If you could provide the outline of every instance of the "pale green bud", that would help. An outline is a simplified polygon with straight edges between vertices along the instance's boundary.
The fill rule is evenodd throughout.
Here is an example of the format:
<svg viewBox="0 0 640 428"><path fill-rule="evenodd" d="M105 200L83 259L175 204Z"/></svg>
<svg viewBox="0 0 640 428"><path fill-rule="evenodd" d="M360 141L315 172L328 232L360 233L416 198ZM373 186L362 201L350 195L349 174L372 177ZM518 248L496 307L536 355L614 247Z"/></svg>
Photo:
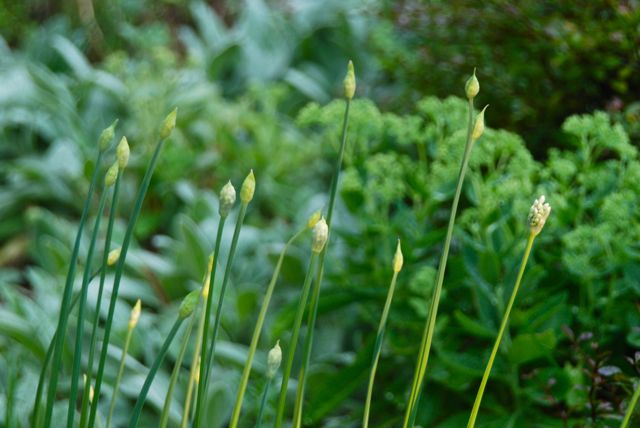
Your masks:
<svg viewBox="0 0 640 428"><path fill-rule="evenodd" d="M327 241L328 237L328 226L323 216L316 224L313 229L312 251L316 253L320 253L323 249Z"/></svg>
<svg viewBox="0 0 640 428"><path fill-rule="evenodd" d="M185 319L191 315L194 311L198 303L201 294L201 290L197 289L189 293L183 300L180 306L179 311L179 316L181 319Z"/></svg>
<svg viewBox="0 0 640 428"><path fill-rule="evenodd" d="M98 145L101 152L107 150L114 136L115 132L115 128L118 122L117 118L111 125L103 130L98 141Z"/></svg>
<svg viewBox="0 0 640 428"><path fill-rule="evenodd" d="M397 240L397 245L396 252L393 258L393 270L394 272L398 272L402 269L403 263L403 255L401 250L401 246L400 239Z"/></svg>
<svg viewBox="0 0 640 428"><path fill-rule="evenodd" d="M113 186L117 178L119 170L118 163L114 162L110 168L107 171L105 175L105 186L108 187Z"/></svg>
<svg viewBox="0 0 640 428"><path fill-rule="evenodd" d="M353 62L350 60L348 63L348 70L343 82L344 88L345 97L349 100L353 99L356 89L356 81Z"/></svg>
<svg viewBox="0 0 640 428"><path fill-rule="evenodd" d="M307 228L312 229L318 222L321 218L321 211L319 210L315 212L309 217L307 224Z"/></svg>
<svg viewBox="0 0 640 428"><path fill-rule="evenodd" d="M547 203L545 203L545 196L543 195L534 201L529 213L528 220L529 226L532 234L537 235L540 233L546 222L550 214L551 210L551 206Z"/></svg>
<svg viewBox="0 0 640 428"><path fill-rule="evenodd" d="M267 361L267 378L272 379L277 372L280 366L282 358L282 351L279 345L279 339L273 348L268 352Z"/></svg>
<svg viewBox="0 0 640 428"><path fill-rule="evenodd" d="M123 136L120 141L116 149L116 156L118 163L119 169L124 170L128 163L130 153L130 149L127 138Z"/></svg>
<svg viewBox="0 0 640 428"><path fill-rule="evenodd" d="M252 169L245 179L242 185L240 193L240 198L243 203L248 204L253 198L255 190L256 183L254 174Z"/></svg>
<svg viewBox="0 0 640 428"><path fill-rule="evenodd" d="M483 133L485 129L484 115L485 111L488 107L488 105L483 108L483 109L478 115L475 121L472 133L472 140L477 140Z"/></svg>
<svg viewBox="0 0 640 428"><path fill-rule="evenodd" d="M139 318L141 314L141 301L142 300L138 299L131 312L129 321L128 326L129 329L133 329L137 325Z"/></svg>
<svg viewBox="0 0 640 428"><path fill-rule="evenodd" d="M121 252L121 248L116 248L118 249L111 250L108 255L107 262L107 266L112 266L116 264L120 256Z"/></svg>
<svg viewBox="0 0 640 428"><path fill-rule="evenodd" d="M476 76L476 71L474 67L473 75L466 81L465 88L466 95L469 100L470 100L476 97L479 92L480 88L479 82Z"/></svg>
<svg viewBox="0 0 640 428"><path fill-rule="evenodd" d="M171 134L176 125L177 113L177 107L167 115L162 124L160 130L160 139L164 139L168 138Z"/></svg>
<svg viewBox="0 0 640 428"><path fill-rule="evenodd" d="M219 213L221 217L227 217L235 202L236 198L236 192L234 187L230 181L226 184L225 184L221 190L219 198Z"/></svg>

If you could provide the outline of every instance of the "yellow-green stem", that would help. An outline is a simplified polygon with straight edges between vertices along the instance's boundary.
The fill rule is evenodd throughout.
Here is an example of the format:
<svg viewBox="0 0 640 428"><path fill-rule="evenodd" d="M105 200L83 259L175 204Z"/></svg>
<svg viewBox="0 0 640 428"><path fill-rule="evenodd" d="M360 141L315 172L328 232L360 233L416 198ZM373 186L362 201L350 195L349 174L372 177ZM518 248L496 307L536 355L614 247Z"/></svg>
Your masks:
<svg viewBox="0 0 640 428"><path fill-rule="evenodd" d="M479 387L467 427L468 428L474 427L485 388L491 372L493 364L499 348L503 336L507 326L510 314L516 298L525 269L532 247L536 235L532 232L529 236L516 281L509 301L495 342Z"/></svg>
<svg viewBox="0 0 640 428"><path fill-rule="evenodd" d="M639 383L630 401L624 418L620 428L627 428L632 417L634 413L635 408L640 398L640 383Z"/></svg>
<svg viewBox="0 0 640 428"><path fill-rule="evenodd" d="M131 340L133 331L135 327L130 325L128 328L122 353L117 374L113 388L113 393L106 422L106 428L110 427L113 414L117 400L117 396L119 391L119 386L121 382L125 367L126 358Z"/></svg>
<svg viewBox="0 0 640 428"><path fill-rule="evenodd" d="M386 299L384 307L378 328L376 340L374 347L374 351L370 373L367 394L364 411L363 422L363 428L367 428L369 419L371 402L375 377L376 372L381 350L389 311L395 288L398 271L394 271Z"/></svg>

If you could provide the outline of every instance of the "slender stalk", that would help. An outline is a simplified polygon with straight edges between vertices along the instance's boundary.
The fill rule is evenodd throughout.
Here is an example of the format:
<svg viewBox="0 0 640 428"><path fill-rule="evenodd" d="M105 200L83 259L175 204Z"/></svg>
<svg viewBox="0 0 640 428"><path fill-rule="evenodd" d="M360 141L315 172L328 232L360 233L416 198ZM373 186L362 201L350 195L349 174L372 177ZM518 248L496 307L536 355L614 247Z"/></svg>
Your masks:
<svg viewBox="0 0 640 428"><path fill-rule="evenodd" d="M375 377L376 372L381 350L389 311L395 288L397 278L399 271L394 270L384 307L378 328L373 354L366 399L365 404L363 420L363 428L367 428L369 420L371 402Z"/></svg>
<svg viewBox="0 0 640 428"><path fill-rule="evenodd" d="M156 165L163 144L169 135L166 131L166 122L173 114L173 119L175 124L175 110L168 117L163 125L161 132L161 138L157 144L151 160L144 175L128 225L123 241L120 256L117 263L107 319L104 328L104 333L102 346L95 384L95 395L92 403L88 426L91 427L95 426L98 403L100 400L100 395L109 342L121 279L124 271L124 266L126 262L126 257L133 234L134 229L141 210L143 201Z"/></svg>
<svg viewBox="0 0 640 428"><path fill-rule="evenodd" d="M182 367L182 363L189 343L189 341L195 320L195 313L190 319L187 329L185 332L179 353L175 362L166 396L165 401L161 415L159 427L162 428L166 428L168 423L170 412L173 392L179 376Z"/></svg>
<svg viewBox="0 0 640 428"><path fill-rule="evenodd" d="M73 428L76 410L76 402L78 386L80 374L82 355L82 348L84 328L85 309L88 292L88 288L91 271L91 264L93 259L93 255L105 206L107 195L106 186L101 196L93 230L87 255L82 284L79 302L78 316L75 340L75 349L74 353L72 375L67 416L67 428Z"/></svg>
<svg viewBox="0 0 640 428"><path fill-rule="evenodd" d="M198 331L199 334L197 338L199 342L199 347L198 351L194 356L194 361L196 361L196 354L200 354L200 361L207 361L207 354L208 334L210 323L212 304L213 287L215 286L215 279L217 267L217 261L219 257L219 253L225 222L228 216L221 216L219 220L213 254L213 264L210 272L209 287L208 295L204 302L205 306L204 312L202 316L203 328ZM202 363L199 368L199 378L204 380L205 374L206 366ZM198 383L198 391L200 392L203 387L202 383ZM198 413L196 409L196 416ZM222 294L220 298L222 300Z"/></svg>
<svg viewBox="0 0 640 428"><path fill-rule="evenodd" d="M204 403L208 394L209 377L213 367L215 352L215 348L221 317L226 288L230 277L230 273L240 233L244 220L249 201L242 200L232 240L229 254L225 270L219 298L216 310L211 343L208 352L204 354L204 347L201 352L207 357L205 359L201 359L200 376L196 401L195 415L194 419L196 428L200 427Z"/></svg>
<svg viewBox="0 0 640 428"><path fill-rule="evenodd" d="M129 428L135 428L137 425L147 395L158 369L162 363L170 345L184 320L182 317L178 317L172 327L148 374L137 400L133 410L133 414L129 424Z"/></svg>
<svg viewBox="0 0 640 428"><path fill-rule="evenodd" d="M102 298L106 276L106 270L102 268L94 313L93 323L91 335L89 353L86 374L90 384L93 374L93 365L97 339L97 333L100 317L100 311L102 302ZM117 213L117 208L122 171L119 170L114 186L111 203L107 228L104 245L102 261L102 266L107 266L113 231L115 220ZM91 389L85 389L83 396L83 403L88 402L88 396ZM89 407L83 407L83 411L81 414L81 421L86 421L87 416L84 412L89 410ZM86 428L85 424L81 423L79 428Z"/></svg>
<svg viewBox="0 0 640 428"><path fill-rule="evenodd" d="M530 233L515 284L509 301L495 342L482 378L468 423L467 428L471 428L475 426L475 422L477 417L484 391L496 356L503 336L507 326L510 314L516 298L526 266L536 235L534 233Z"/></svg>
<svg viewBox="0 0 640 428"><path fill-rule="evenodd" d="M263 300L261 308L254 330L249 349L247 358L241 378L240 385L235 403L229 428L236 428L238 424L242 406L243 399L245 394L257 346L273 292L275 288L284 259L289 246L301 236L309 228L305 228L297 232L285 245L281 252L274 271Z"/></svg>
<svg viewBox="0 0 640 428"><path fill-rule="evenodd" d="M283 422L288 382L290 377L302 320L309 295L314 271L317 264L318 254L315 252L312 253L302 289L302 293L298 305L295 317L285 366L279 395L275 427L280 428Z"/></svg>
<svg viewBox="0 0 640 428"><path fill-rule="evenodd" d="M634 413L635 408L640 398L640 383L634 393L629 404L624 418L620 428L627 428L632 417Z"/></svg>
<svg viewBox="0 0 640 428"><path fill-rule="evenodd" d="M187 386L187 391L185 399L185 403L183 407L183 416L181 422L181 428L187 428L188 426L189 419L191 415L191 405L193 396L196 391L199 375L200 359L198 349L201 345L200 342L197 342L196 346L197 348L195 353L194 351L192 366L189 379Z"/></svg>
<svg viewBox="0 0 640 428"><path fill-rule="evenodd" d="M267 379L267 381L263 392L256 423L256 428L260 428L263 414L266 403L267 398L270 385L272 381L272 379Z"/></svg>
<svg viewBox="0 0 640 428"><path fill-rule="evenodd" d="M91 389L90 385L90 381L86 374L84 374L83 386L83 394L81 407L81 411L80 428L86 423L86 418L88 414L87 410L90 405L89 401L90 401L91 394L90 393ZM86 395L84 392L86 390Z"/></svg>
<svg viewBox="0 0 640 428"><path fill-rule="evenodd" d="M435 325L444 276L456 217L458 205L470 156L474 141L472 137L473 131L474 118L473 99L468 99L468 128L466 144L462 161L448 225L444 246L438 268L436 285L430 306L429 314L423 335L419 352L419 356L414 374L411 392L404 419L403 428L413 427L414 422L417 411L417 405L421 391L435 329Z"/></svg>
<svg viewBox="0 0 640 428"><path fill-rule="evenodd" d="M119 365L117 375L113 387L113 393L106 422L106 427L110 428L113 415L117 401L117 397L119 392L119 388L122 378L124 372L126 359L134 328L132 327L128 327Z"/></svg>
<svg viewBox="0 0 640 428"><path fill-rule="evenodd" d="M52 367L51 376L48 388L45 415L45 426L50 427L58 381L58 375L61 370L62 356L70 310L69 308L75 276L76 266L82 234L88 213L90 204L99 175L103 152L104 151L100 150L97 157L96 163L83 209L79 222L78 230L71 256L61 304L60 316L56 330L58 333L55 338L55 343L52 360Z"/></svg>

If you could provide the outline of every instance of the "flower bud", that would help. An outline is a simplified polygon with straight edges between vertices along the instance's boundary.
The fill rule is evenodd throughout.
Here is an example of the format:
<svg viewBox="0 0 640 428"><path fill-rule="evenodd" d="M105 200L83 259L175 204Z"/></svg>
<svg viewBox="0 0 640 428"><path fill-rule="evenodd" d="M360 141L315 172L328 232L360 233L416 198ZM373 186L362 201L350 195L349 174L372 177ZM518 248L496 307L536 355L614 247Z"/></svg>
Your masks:
<svg viewBox="0 0 640 428"><path fill-rule="evenodd" d="M401 245L400 240L398 237L396 252L393 258L393 271L397 273L398 271L399 273L402 268L403 264L403 255L401 249Z"/></svg>
<svg viewBox="0 0 640 428"><path fill-rule="evenodd" d="M160 139L165 139L169 137L176 125L177 111L177 107L166 116L161 126L159 135Z"/></svg>
<svg viewBox="0 0 640 428"><path fill-rule="evenodd" d="M127 138L123 136L120 141L116 149L116 156L119 168L124 171L128 163L130 152L130 150Z"/></svg>
<svg viewBox="0 0 640 428"><path fill-rule="evenodd" d="M119 169L118 164L117 162L114 162L110 168L107 171L105 175L105 187L109 187L113 186L117 178Z"/></svg>
<svg viewBox="0 0 640 428"><path fill-rule="evenodd" d="M328 226L323 216L316 224L313 229L312 251L316 253L320 253L323 249L325 245L328 238Z"/></svg>
<svg viewBox="0 0 640 428"><path fill-rule="evenodd" d="M273 348L268 352L267 363L267 378L272 379L276 374L281 363L282 357L282 351L279 345L279 339Z"/></svg>
<svg viewBox="0 0 640 428"><path fill-rule="evenodd" d="M318 222L321 218L321 211L319 210L315 212L309 217L307 224L307 228L312 229Z"/></svg>
<svg viewBox="0 0 640 428"><path fill-rule="evenodd" d="M472 140L477 140L483 133L485 129L484 114L485 110L487 109L488 105L483 108L483 109L478 115L476 118L472 132Z"/></svg>
<svg viewBox="0 0 640 428"><path fill-rule="evenodd" d="M128 325L129 329L133 329L137 325L141 312L141 301L139 298L131 311L130 318Z"/></svg>
<svg viewBox="0 0 640 428"><path fill-rule="evenodd" d="M208 266L207 271L205 275L204 284L202 290L202 295L204 299L208 298L210 287L211 274L213 266L214 258L213 254L211 254L208 260Z"/></svg>
<svg viewBox="0 0 640 428"><path fill-rule="evenodd" d="M474 67L474 71L472 76L466 81L465 88L466 95L469 100L471 100L476 97L479 92L480 88L479 82L477 78L476 77L476 71Z"/></svg>
<svg viewBox="0 0 640 428"><path fill-rule="evenodd" d="M356 89L356 80L355 76L354 67L351 59L348 64L348 70L343 82L344 88L345 97L349 100L353 99Z"/></svg>
<svg viewBox="0 0 640 428"><path fill-rule="evenodd" d="M219 213L221 217L227 217L235 202L236 198L236 192L234 187L230 181L226 184L225 184L221 190L219 198Z"/></svg>
<svg viewBox="0 0 640 428"><path fill-rule="evenodd" d="M179 311L179 316L181 319L185 319L191 315L194 311L198 303L200 295L200 290L194 290L188 294L183 300L180 306Z"/></svg>
<svg viewBox="0 0 640 428"><path fill-rule="evenodd" d="M545 196L543 195L534 201L532 206L528 217L528 221L531 232L534 235L538 235L541 231L544 226L546 221L550 214L551 210L551 206L547 203L545 203Z"/></svg>
<svg viewBox="0 0 640 428"><path fill-rule="evenodd" d="M245 179L242 185L240 193L240 198L243 203L248 204L253 198L255 190L255 177L252 169Z"/></svg>
<svg viewBox="0 0 640 428"><path fill-rule="evenodd" d="M120 256L121 250L121 248L116 248L118 249L111 250L108 255L107 262L107 266L112 266L116 264Z"/></svg>
<svg viewBox="0 0 640 428"><path fill-rule="evenodd" d="M104 151L108 149L110 143L114 136L115 132L115 128L118 122L117 118L111 125L103 130L98 140L98 144L100 151Z"/></svg>

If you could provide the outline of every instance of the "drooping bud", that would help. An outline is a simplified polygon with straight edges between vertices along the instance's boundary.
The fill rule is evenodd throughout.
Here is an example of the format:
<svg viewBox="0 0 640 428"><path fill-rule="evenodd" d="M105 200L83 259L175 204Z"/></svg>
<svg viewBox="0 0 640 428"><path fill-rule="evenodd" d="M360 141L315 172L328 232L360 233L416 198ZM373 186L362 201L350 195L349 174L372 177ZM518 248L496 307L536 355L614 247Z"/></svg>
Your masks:
<svg viewBox="0 0 640 428"><path fill-rule="evenodd" d="M110 168L107 171L105 175L105 187L109 187L113 186L117 178L119 170L118 162L114 162Z"/></svg>
<svg viewBox="0 0 640 428"><path fill-rule="evenodd" d="M225 184L221 190L219 198L219 213L221 217L227 217L235 202L236 198L236 192L234 187L230 181L226 184Z"/></svg>
<svg viewBox="0 0 640 428"><path fill-rule="evenodd" d="M279 345L279 339L273 348L268 352L267 363L267 378L272 379L277 372L280 366L282 358L282 351Z"/></svg>
<svg viewBox="0 0 640 428"><path fill-rule="evenodd" d="M476 97L479 92L480 88L479 82L476 76L476 70L474 67L473 75L466 81L465 88L466 95L469 100L471 100Z"/></svg>
<svg viewBox="0 0 640 428"><path fill-rule="evenodd" d="M111 250L108 255L107 262L107 266L112 266L116 264L120 256L121 250L121 248L116 248L118 249Z"/></svg>
<svg viewBox="0 0 640 428"><path fill-rule="evenodd" d="M401 245L400 240L398 237L396 252L393 258L393 271L397 273L398 271L399 273L402 268L403 264L403 255L401 249Z"/></svg>
<svg viewBox="0 0 640 428"><path fill-rule="evenodd" d="M316 224L313 229L312 251L316 253L320 253L323 249L325 245L328 238L328 226L323 216Z"/></svg>
<svg viewBox="0 0 640 428"><path fill-rule="evenodd" d="M344 88L345 97L349 100L353 99L356 89L356 81L353 63L350 59L348 66L348 70L343 82Z"/></svg>
<svg viewBox="0 0 640 428"><path fill-rule="evenodd" d="M242 185L240 193L240 198L243 203L248 204L253 198L255 190L256 183L254 174L252 169L245 179Z"/></svg>
<svg viewBox="0 0 640 428"><path fill-rule="evenodd" d="M188 294L183 300L180 306L179 311L179 316L181 319L185 319L191 315L194 311L198 303L200 295L200 290L194 290Z"/></svg>
<svg viewBox="0 0 640 428"><path fill-rule="evenodd" d="M545 196L543 195L535 200L532 206L528 217L528 221L531 232L534 235L538 235L541 231L545 224L545 223L549 216L551 211L551 206L547 203L545 203Z"/></svg>
<svg viewBox="0 0 640 428"><path fill-rule="evenodd" d="M321 218L321 211L319 210L313 213L309 218L307 224L307 228L312 229L318 222Z"/></svg>
<svg viewBox="0 0 640 428"><path fill-rule="evenodd" d="M488 105L483 108L483 109L478 115L476 118L473 129L472 134L472 140L477 140L483 133L485 129L484 115L485 111L488 107Z"/></svg>
<svg viewBox="0 0 640 428"><path fill-rule="evenodd" d="M137 325L141 312L141 301L139 298L131 311L130 318L128 325L129 329L133 329Z"/></svg>
<svg viewBox="0 0 640 428"><path fill-rule="evenodd" d="M202 295L204 299L208 298L210 287L211 274L213 267L214 257L212 253L209 257L208 262L208 266L207 271L205 275L204 284L202 290Z"/></svg>
<svg viewBox="0 0 640 428"><path fill-rule="evenodd" d="M159 135L161 139L165 139L169 137L176 125L177 113L177 107L166 116L161 126Z"/></svg>
<svg viewBox="0 0 640 428"><path fill-rule="evenodd" d="M123 136L120 141L116 149L116 156L119 168L124 171L128 163L130 153L130 149L127 138Z"/></svg>
<svg viewBox="0 0 640 428"><path fill-rule="evenodd" d="M98 145L101 152L107 150L114 136L115 132L115 128L118 122L117 118L111 125L103 130L98 140Z"/></svg>

